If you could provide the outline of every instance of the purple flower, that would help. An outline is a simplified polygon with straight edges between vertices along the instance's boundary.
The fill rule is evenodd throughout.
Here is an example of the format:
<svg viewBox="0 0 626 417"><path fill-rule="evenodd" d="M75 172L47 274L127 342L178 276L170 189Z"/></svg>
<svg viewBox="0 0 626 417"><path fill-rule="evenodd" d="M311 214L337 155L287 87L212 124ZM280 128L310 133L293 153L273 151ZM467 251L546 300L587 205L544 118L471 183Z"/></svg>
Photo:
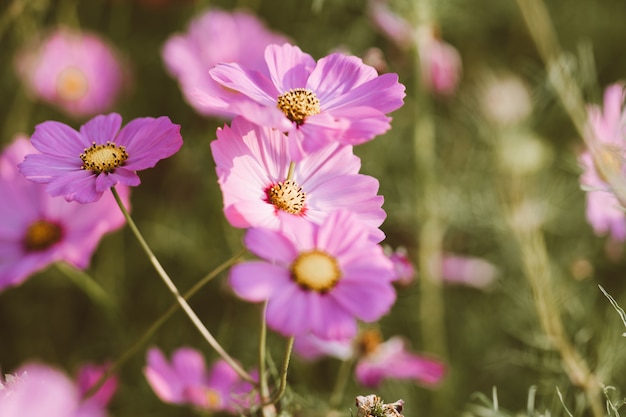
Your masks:
<svg viewBox="0 0 626 417"><path fill-rule="evenodd" d="M303 53L296 45L269 45L265 51L265 67L257 71L235 63L219 64L209 72L215 81L227 88L242 93L228 100L228 111L243 116L255 124L276 128L289 134L288 149L290 160L300 161L305 154L313 152L335 141L345 144L361 144L390 129L390 118L385 115L403 105L404 86L398 82L398 74L384 74L379 76L374 68L366 65L357 57L334 53L321 59L317 63L310 55Z"/></svg>
<svg viewBox="0 0 626 417"><path fill-rule="evenodd" d="M403 339L396 335L383 343L377 331L366 331L361 336L359 342L362 354L358 360L355 371L356 379L363 385L369 387L377 387L384 379L408 379L427 386L434 386L441 381L445 373L445 367L441 362L415 354L407 350Z"/></svg>
<svg viewBox="0 0 626 417"><path fill-rule="evenodd" d="M125 221L112 195L105 196L99 201L88 206L73 202L71 203L60 197L53 198L45 191L45 187L27 180L18 172L17 165L27 154L35 151L26 138L19 138L2 153L0 160L0 206L0 290L10 286L18 285L34 273L57 261L65 261L80 269L85 269L100 240L105 234L118 229L124 225ZM119 187L120 196L128 208L129 194L127 187Z"/></svg>
<svg viewBox="0 0 626 417"><path fill-rule="evenodd" d="M613 192L608 177L623 176L626 172L623 160L626 153L624 123L625 119L623 107L625 97L624 86L620 84L614 84L605 89L603 110L597 106L588 106L588 139L595 148L595 160L590 151L583 152L579 157L579 162L584 170L579 180L587 192L586 199L587 203L586 214L587 220L598 235L610 234L612 238L618 241L624 241L626 237L626 217L619 201Z"/></svg>
<svg viewBox="0 0 626 417"><path fill-rule="evenodd" d="M492 284L498 275L498 269L492 264L484 259L450 254L443 254L441 270L442 279L447 283L460 284L483 289Z"/></svg>
<svg viewBox="0 0 626 417"><path fill-rule="evenodd" d="M233 113L227 110L227 102L238 93L223 88L210 77L208 70L220 62L237 62L251 69L261 69L264 64L263 51L268 44L281 44L286 42L286 37L269 32L257 17L242 11L230 12L215 10L209 10L191 21L186 33L171 36L164 45L162 53L163 59L170 74L177 79L186 100L201 115L233 117Z"/></svg>
<svg viewBox="0 0 626 417"><path fill-rule="evenodd" d="M179 132L180 126L171 123L168 117L134 119L120 130L122 120L119 114L113 113L95 117L83 125L78 132L63 123L52 121L48 121L37 125L31 139L33 145L40 153L26 156L25 160L19 166L21 173L31 181L48 184L46 190L53 196L63 195L67 200L88 203L98 200L104 192L119 183L130 186L138 186L140 181L136 171L153 167L158 161L176 153L182 145L182 138Z"/></svg>
<svg viewBox="0 0 626 417"><path fill-rule="evenodd" d="M393 251L389 247L385 247L385 252L394 265L395 274L394 281L402 285L409 285L416 278L416 272L412 262L409 258L406 250L404 247L400 247Z"/></svg>
<svg viewBox="0 0 626 417"><path fill-rule="evenodd" d="M354 336L357 331L357 318L369 322L377 320L389 310L395 300L395 292L391 282L393 266L380 247L368 238L368 230L354 215L344 210L333 212L319 226L300 217L290 216L284 219L279 230L260 228L250 228L245 237L245 243L248 249L263 260L242 263L232 267L230 275L230 283L237 295L246 300L254 302L268 300L266 315L268 326L286 336L300 336L310 333L324 339L344 339Z"/></svg>
<svg viewBox="0 0 626 417"><path fill-rule="evenodd" d="M433 28L424 28L420 33L418 41L419 56L420 58L422 83L425 88L434 93L447 96L451 95L456 91L462 72L462 63L460 55L456 48L440 39L432 33Z"/></svg>
<svg viewBox="0 0 626 417"><path fill-rule="evenodd" d="M414 39L414 33L413 28L408 21L392 11L389 6L389 0L368 0L367 7L368 14L372 22L379 30L399 47L404 49L408 49L413 45Z"/></svg>
<svg viewBox="0 0 626 417"><path fill-rule="evenodd" d="M147 355L147 364L144 370L145 377L155 393L162 401L173 404L189 404L204 410L235 412L242 407L248 406L244 400L250 393L252 389L251 384L241 380L235 371L223 360L217 361L209 372L206 368L205 360L201 354L194 349L183 347L176 350L172 355L171 364L158 348L151 348Z"/></svg>
<svg viewBox="0 0 626 417"><path fill-rule="evenodd" d="M83 401L80 392L73 382L61 372L53 368L39 364L28 364L16 371L17 378L7 386L0 383L0 416L6 417L105 417L106 413L102 405L95 401Z"/></svg>
<svg viewBox="0 0 626 417"><path fill-rule="evenodd" d="M78 371L76 379L80 395L84 397L89 391L100 379L110 366L110 364L99 365L93 364L84 364ZM102 408L106 407L117 390L118 384L117 377L113 375L107 379L101 387L93 395L89 397L87 401L92 401L96 403Z"/></svg>
<svg viewBox="0 0 626 417"><path fill-rule="evenodd" d="M40 43L25 49L16 59L16 71L34 95L74 116L88 116L109 110L121 90L124 80L124 72L116 51L97 35L86 32L79 32L64 28L53 32Z"/></svg>
<svg viewBox="0 0 626 417"><path fill-rule="evenodd" d="M306 156L296 165L292 179L287 181L290 159L287 153L287 139L284 134L272 129L257 126L241 118L236 118L230 127L217 130L217 140L210 143L216 166L219 182L223 195L225 216L233 226L242 228L253 227L264 227L278 229L282 213L290 213L317 223L321 222L332 212L341 208L348 209L367 224L372 239L378 242L385 238L379 227L386 215L382 208L383 198L377 194L379 183L375 178L359 174L360 160L352 153L352 147L334 144Z"/></svg>

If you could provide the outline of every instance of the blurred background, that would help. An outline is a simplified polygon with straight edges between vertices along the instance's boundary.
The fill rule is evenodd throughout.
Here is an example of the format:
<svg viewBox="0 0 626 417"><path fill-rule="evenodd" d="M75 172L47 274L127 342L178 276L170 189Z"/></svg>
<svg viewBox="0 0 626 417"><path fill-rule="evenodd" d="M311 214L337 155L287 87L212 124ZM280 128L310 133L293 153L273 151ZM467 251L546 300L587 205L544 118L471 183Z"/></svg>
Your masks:
<svg viewBox="0 0 626 417"><path fill-rule="evenodd" d="M530 271L539 264L548 275L550 313L562 320L565 337L606 387L612 403L619 405L626 382L624 329L618 315L598 288L600 284L621 304L626 306L624 249L619 239L596 234L585 218L585 193L580 189L577 156L585 146L550 85L544 65L515 2L496 0L403 1L369 2L364 0L236 1L148 0L2 0L0 7L0 145L6 146L19 134L31 135L36 124L53 119L77 128L91 116L73 114L38 97L26 83L17 63L20 53L58 27L80 28L99 35L115 48L125 70L122 91L107 111L120 112L125 122L137 117L167 115L180 126L185 145L178 154L139 174L143 183L132 191L132 215L151 246L182 292L241 249L242 232L226 223L209 144L227 120L199 115L185 100L176 80L166 71L161 52L169 36L186 31L190 20L211 8L248 11L317 59L338 50L359 56L381 71L396 72L407 89L405 105L394 113L390 132L354 150L362 158L362 173L378 177L388 217L382 227L391 248L404 247L418 271L415 281L399 287L397 304L376 326L385 338L402 334L414 349L445 361L449 370L442 384L432 390L407 381L387 381L374 392L350 379L339 409L347 415L356 395L376 393L389 402L405 399L405 416L492 415L494 386L501 414L533 411L537 415L568 415L556 392L573 415L584 415L588 399L564 369L560 354L540 324ZM106 300L97 302L77 284L86 278L72 269L51 266L20 285L0 293L0 369L5 373L34 358L72 372L82 363L116 360L173 302L127 228L105 237L85 272L106 292ZM571 72L586 103L601 104L604 87L625 78L626 58L620 48L625 36L626 2L615 0L548 2L547 9L564 53L557 58ZM223 273L189 301L220 342L248 368L256 365L260 306L241 301L231 293ZM340 363L336 358L309 363L294 356L289 372L288 411L300 415L324 415ZM405 45L389 36L373 18L372 4L383 4L417 30L413 38L443 41L455 48L462 64L453 65L451 87L423 79L426 47ZM119 389L109 409L111 416L195 416L193 409L164 404L154 395L143 376L145 348L121 367ZM210 362L218 358L179 311L148 342L168 352L184 344L200 349ZM480 259L491 266L449 283L439 262L453 255ZM270 332L269 348L272 359L279 364L285 345L281 337ZM540 238L539 256L528 250L527 234Z"/></svg>

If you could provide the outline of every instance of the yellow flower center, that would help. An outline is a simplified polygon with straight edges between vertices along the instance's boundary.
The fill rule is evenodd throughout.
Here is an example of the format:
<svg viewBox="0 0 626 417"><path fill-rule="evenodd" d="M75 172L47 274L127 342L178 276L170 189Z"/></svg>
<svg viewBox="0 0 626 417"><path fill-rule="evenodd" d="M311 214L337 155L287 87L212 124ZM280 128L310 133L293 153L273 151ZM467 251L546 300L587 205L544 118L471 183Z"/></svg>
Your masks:
<svg viewBox="0 0 626 417"><path fill-rule="evenodd" d="M57 224L43 220L37 220L28 227L23 244L27 251L33 252L46 250L61 240L63 234L61 227Z"/></svg>
<svg viewBox="0 0 626 417"><path fill-rule="evenodd" d="M60 98L69 101L73 101L78 100L86 94L88 90L88 82L87 78L83 72L77 68L73 67L68 67L59 73L57 80L57 92Z"/></svg>
<svg viewBox="0 0 626 417"><path fill-rule="evenodd" d="M292 180L285 180L287 181L277 183L268 190L268 196L269 202L277 208L292 214L299 214L303 209L306 198L306 194L296 182Z"/></svg>
<svg viewBox="0 0 626 417"><path fill-rule="evenodd" d="M122 165L129 158L124 146L118 146L113 143L109 142L105 144L97 145L93 142L92 146L84 149L84 152L79 156L83 162L81 169L85 170L89 170L97 174L103 173L111 173L118 167Z"/></svg>
<svg viewBox="0 0 626 417"><path fill-rule="evenodd" d="M319 114L321 111L320 102L315 93L307 89L299 88L297 89L291 89L287 92L279 96L277 102L278 108L292 121L299 125L303 124L307 116Z"/></svg>
<svg viewBox="0 0 626 417"><path fill-rule="evenodd" d="M335 258L324 252L319 250L313 250L313 251L301 253L296 259L291 267L291 275L295 282L305 289L316 291L322 293L326 293L334 287L341 277L341 274Z"/></svg>
<svg viewBox="0 0 626 417"><path fill-rule="evenodd" d="M610 178L620 174L622 162L621 157L617 150L609 146L600 146L597 150L594 162L599 177L604 181L608 183Z"/></svg>
<svg viewBox="0 0 626 417"><path fill-rule="evenodd" d="M207 402L207 408L211 410L217 410L221 409L222 405L222 398L218 392L212 389L208 388L207 388L205 392L205 394Z"/></svg>
<svg viewBox="0 0 626 417"><path fill-rule="evenodd" d="M366 356L375 352L382 343L382 337L380 333L376 330L364 330L360 336L357 343L358 350L362 356Z"/></svg>

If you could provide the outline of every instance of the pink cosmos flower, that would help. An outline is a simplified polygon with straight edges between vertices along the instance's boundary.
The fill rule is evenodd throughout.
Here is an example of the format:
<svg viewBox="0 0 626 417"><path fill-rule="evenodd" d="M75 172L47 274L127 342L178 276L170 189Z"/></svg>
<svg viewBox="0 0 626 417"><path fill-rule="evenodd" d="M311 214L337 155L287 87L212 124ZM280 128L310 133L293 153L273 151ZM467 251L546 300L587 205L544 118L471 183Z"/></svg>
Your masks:
<svg viewBox="0 0 626 417"><path fill-rule="evenodd" d="M110 109L123 86L125 75L116 51L96 34L62 28L53 32L40 43L26 48L16 59L16 72L33 94L42 100L58 107L71 116L90 116Z"/></svg>
<svg viewBox="0 0 626 417"><path fill-rule="evenodd" d="M344 361L350 359L354 354L354 338L347 338L335 340L327 340L319 338L312 334L308 334L296 338L293 347L296 354L302 358L308 360L315 360L324 357L333 357Z"/></svg>
<svg viewBox="0 0 626 417"><path fill-rule="evenodd" d="M237 62L246 67L258 70L264 66L263 52L266 46L274 43L279 44L286 42L286 37L270 32L257 17L242 11L229 12L217 10L209 10L192 20L186 33L171 36L164 45L162 53L163 59L170 74L177 79L186 100L201 115L233 117L233 113L227 110L226 102L238 93L224 88L213 80L207 71L220 62Z"/></svg>
<svg viewBox="0 0 626 417"><path fill-rule="evenodd" d="M242 263L232 267L230 275L230 283L237 295L246 300L254 302L268 300L266 315L268 326L284 335L299 336L309 333L324 339L344 339L354 336L357 331L356 318L369 322L377 320L389 310L395 300L395 292L391 282L394 267L384 254L381 247L368 239L368 230L353 214L343 210L332 213L319 225L297 216L285 216L279 231L262 228L250 228L245 236L245 243L248 249L263 260Z"/></svg>
<svg viewBox="0 0 626 417"><path fill-rule="evenodd" d="M408 49L414 44L414 32L413 28L408 21L392 11L388 4L389 0L368 0L367 7L367 11L370 18L375 27L399 47L404 49Z"/></svg>
<svg viewBox="0 0 626 417"><path fill-rule="evenodd" d="M361 347L362 354L358 360L355 371L356 379L363 385L369 387L377 387L384 379L408 379L429 386L437 385L442 379L445 373L445 366L441 362L415 354L407 350L404 340L400 337L393 337L384 342L380 339L380 335L376 331L364 332L359 343Z"/></svg>
<svg viewBox="0 0 626 417"><path fill-rule="evenodd" d="M204 410L219 411L228 411L234 413L239 409L246 406L245 402L242 402L252 389L251 384L241 380L235 371L223 360L218 360L208 372L203 356L194 349L183 347L175 351L172 355L172 360L170 364L158 348L151 348L147 355L147 364L143 371L147 380L157 396L164 402L175 404L189 404Z"/></svg>
<svg viewBox="0 0 626 417"><path fill-rule="evenodd" d="M265 67L259 70L251 69L235 63L219 64L209 72L213 79L223 86L241 94L228 98L228 111L243 116L255 124L276 128L289 134L288 147L290 160L300 161L306 153L313 152L335 141L353 145L363 143L390 129L390 118L385 115L403 105L404 86L398 82L397 74L384 74L379 76L374 68L366 65L357 57L334 53L316 61L296 46L285 44L268 46L265 50Z"/></svg>
<svg viewBox="0 0 626 417"><path fill-rule="evenodd" d="M383 198L377 194L379 183L375 178L359 174L360 160L353 154L351 146L331 145L308 155L297 164L291 180L287 180L290 160L287 150L287 138L279 131L254 125L242 118L235 118L230 128L226 126L217 130L217 140L211 143L212 154L215 161L218 178L223 194L225 216L234 227L264 227L278 229L282 213L291 213L317 223L322 222L330 212L343 208L350 210L368 225L372 239L378 242L385 238L379 227L387 215L382 208Z"/></svg>
<svg viewBox="0 0 626 417"><path fill-rule="evenodd" d="M463 256L451 254L444 254L442 261L441 271L442 279L447 283L460 284L482 289L486 288L494 282L498 274L498 270L494 265L487 261L480 258Z"/></svg>
<svg viewBox="0 0 626 417"><path fill-rule="evenodd" d="M120 130L122 119L119 114L114 113L95 117L83 125L78 132L63 123L52 121L44 122L36 126L31 142L40 153L28 155L19 167L23 175L31 181L48 184L45 190L53 196L63 195L69 201L75 201L86 203L97 201L105 191L119 183L131 186L139 186L140 180L136 171L153 167L158 161L176 153L182 145L179 125L172 124L168 117L134 119Z"/></svg>
<svg viewBox="0 0 626 417"><path fill-rule="evenodd" d="M104 374L110 366L108 363L103 365L90 364L86 364L80 367L76 379L78 389L81 396L83 398ZM106 407L117 390L118 384L118 378L114 375L106 380L96 393L89 397L88 401L93 401L103 408Z"/></svg>
<svg viewBox="0 0 626 417"><path fill-rule="evenodd" d="M10 286L18 285L34 273L57 261L65 261L80 269L85 269L100 240L105 234L118 229L126 223L112 195L104 196L100 201L87 206L75 202L71 203L60 197L53 198L45 191L45 187L27 180L19 173L17 166L27 153L36 152L26 138L22 137L15 140L0 156L0 203L0 290ZM118 189L120 197L129 208L129 191L125 186Z"/></svg>
<svg viewBox="0 0 626 417"><path fill-rule="evenodd" d="M411 262L404 247L399 247L393 252L390 247L385 247L385 253L393 263L395 272L394 281L402 285L408 285L416 278L416 272L412 262Z"/></svg>
<svg viewBox="0 0 626 417"><path fill-rule="evenodd" d="M6 417L106 417L106 412L103 406L96 401L87 400L83 401L80 392L73 382L63 373L53 368L40 364L28 364L19 369L16 373L17 377L12 383L0 390L0 416Z"/></svg>
<svg viewBox="0 0 626 417"><path fill-rule="evenodd" d="M447 96L451 95L456 91L462 72L462 63L460 55L456 48L440 39L432 33L432 28L425 28L420 33L418 40L418 45L421 68L421 73L422 83L426 89L434 93Z"/></svg>
<svg viewBox="0 0 626 417"><path fill-rule="evenodd" d="M612 191L607 179L609 175L623 175L626 171L623 161L626 153L624 123L625 119L623 105L625 97L624 86L620 84L614 84L605 89L603 110L596 106L588 106L588 128L589 140L595 145L596 161L589 150L584 152L578 158L583 170L580 181L587 192L586 198L587 202L586 216L588 221L598 235L610 234L612 238L618 241L624 241L626 237L626 217L619 201Z"/></svg>

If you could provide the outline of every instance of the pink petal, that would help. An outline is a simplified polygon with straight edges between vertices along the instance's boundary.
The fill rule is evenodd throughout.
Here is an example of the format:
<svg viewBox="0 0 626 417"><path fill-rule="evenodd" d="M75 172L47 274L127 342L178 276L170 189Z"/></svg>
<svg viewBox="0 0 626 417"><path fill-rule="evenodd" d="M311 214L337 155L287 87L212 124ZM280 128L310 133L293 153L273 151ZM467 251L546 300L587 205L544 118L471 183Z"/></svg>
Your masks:
<svg viewBox="0 0 626 417"><path fill-rule="evenodd" d="M351 90L324 103L324 110L335 114L335 111L342 108L355 107L370 107L375 109L382 113L388 113L397 109L403 105L403 99L405 95L405 87L398 82L398 75L393 73L388 73L377 77Z"/></svg>
<svg viewBox="0 0 626 417"><path fill-rule="evenodd" d="M262 74L256 71L246 69L235 63L223 63L216 66L208 72L214 80L227 88L241 93L255 102L264 106L273 107L277 106L277 98L280 93L274 84Z"/></svg>
<svg viewBox="0 0 626 417"><path fill-rule="evenodd" d="M248 301L255 302L264 301L286 287L293 285L290 280L289 271L282 267L259 261L251 261L236 265L230 270L229 282L236 294L240 297Z"/></svg>
<svg viewBox="0 0 626 417"><path fill-rule="evenodd" d="M249 251L262 258L273 263L288 267L293 261L297 257L298 253L292 242L277 231L274 231L263 228L252 228L246 234L244 241Z"/></svg>
<svg viewBox="0 0 626 417"><path fill-rule="evenodd" d="M41 152L47 154L62 157L74 157L79 158L84 149L92 144L90 141L72 128L62 123L54 121L46 121L36 126L35 131L31 138L31 142L36 149Z"/></svg>
<svg viewBox="0 0 626 417"><path fill-rule="evenodd" d="M109 141L113 143L122 123L122 117L116 113L112 113L108 115L100 115L93 118L83 125L80 129L80 133L85 139L89 147L94 142L97 144L105 144Z"/></svg>
<svg viewBox="0 0 626 417"><path fill-rule="evenodd" d="M280 93L288 92L290 89L305 88L309 75L315 66L315 60L296 46L285 44L281 46L275 45L268 45L265 50L265 58L272 81Z"/></svg>

